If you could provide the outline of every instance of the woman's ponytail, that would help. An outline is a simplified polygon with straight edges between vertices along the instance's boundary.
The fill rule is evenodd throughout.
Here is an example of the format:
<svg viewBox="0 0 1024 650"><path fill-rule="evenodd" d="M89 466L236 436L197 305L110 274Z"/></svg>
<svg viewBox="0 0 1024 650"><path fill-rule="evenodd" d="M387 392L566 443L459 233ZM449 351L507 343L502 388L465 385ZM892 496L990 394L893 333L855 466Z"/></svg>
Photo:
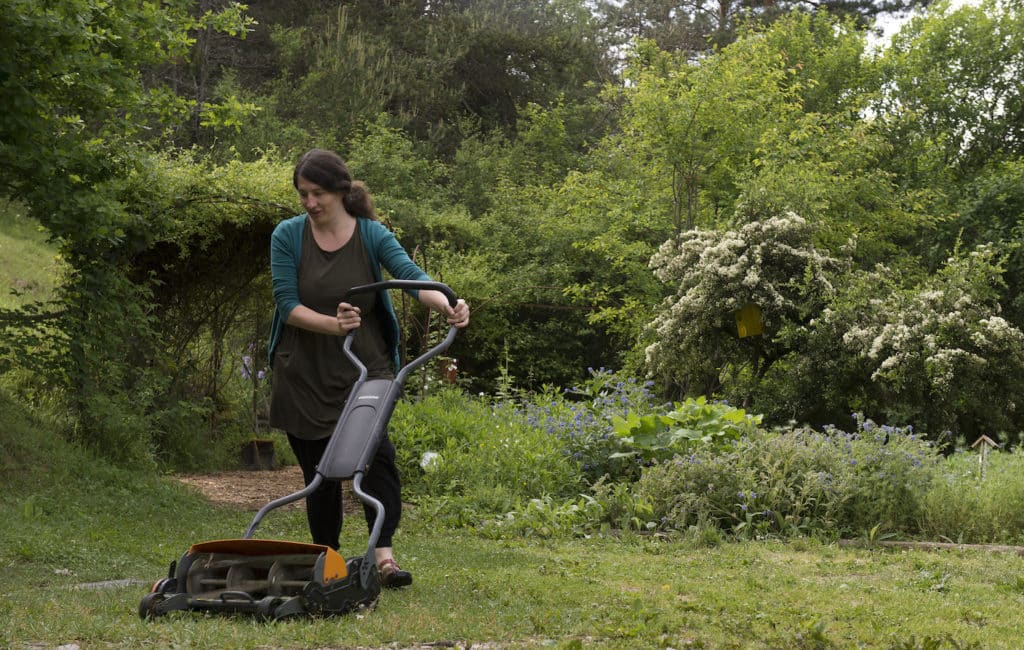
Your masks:
<svg viewBox="0 0 1024 650"><path fill-rule="evenodd" d="M343 203L347 211L351 214L369 219L376 220L376 215L374 203L371 195L365 183L361 181L353 180L349 189L343 196Z"/></svg>

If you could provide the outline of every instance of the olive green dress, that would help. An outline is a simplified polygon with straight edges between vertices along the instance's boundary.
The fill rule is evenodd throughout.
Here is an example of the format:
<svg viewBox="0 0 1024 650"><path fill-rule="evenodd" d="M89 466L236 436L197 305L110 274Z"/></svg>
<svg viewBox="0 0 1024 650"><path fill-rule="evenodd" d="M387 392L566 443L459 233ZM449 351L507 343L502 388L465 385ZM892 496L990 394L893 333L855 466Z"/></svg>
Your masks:
<svg viewBox="0 0 1024 650"><path fill-rule="evenodd" d="M325 438L332 433L352 386L358 377L357 369L345 356L342 348L344 337L321 334L286 325L275 353L270 411L270 425L299 438L310 440ZM352 238L336 251L324 251L317 245L308 219L303 234L301 258L298 273L298 289L301 304L322 314L336 315L338 304L347 288L375 282L369 257L364 247L359 228L355 228ZM374 293L362 293L347 301L361 309L361 325L355 334L352 349L367 367L369 378L393 378L389 352L383 336L380 317L375 308L376 302Z"/></svg>

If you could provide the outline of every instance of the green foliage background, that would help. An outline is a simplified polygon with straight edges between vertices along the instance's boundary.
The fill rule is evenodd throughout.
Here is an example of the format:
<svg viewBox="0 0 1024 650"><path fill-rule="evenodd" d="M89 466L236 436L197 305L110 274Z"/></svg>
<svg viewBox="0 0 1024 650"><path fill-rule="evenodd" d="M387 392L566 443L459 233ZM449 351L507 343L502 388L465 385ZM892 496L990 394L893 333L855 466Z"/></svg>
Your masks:
<svg viewBox="0 0 1024 650"><path fill-rule="evenodd" d="M270 310L266 262L268 235L279 220L299 211L287 182L294 157L312 145L337 148L372 189L384 220L432 276L450 284L474 306L473 326L453 347L462 387L472 393L571 385L591 367L614 367L656 382L663 399L727 399L775 423L851 426L853 411L957 444L984 433L1011 445L1019 440L1023 416L1013 390L1024 374L1020 242L1021 94L1023 25L1017 0L951 9L941 4L913 17L885 49L871 49L864 25L881 7L849 2L827 11L730 11L719 25L695 21L685 34L665 3L489 2L323 2L240 4L179 1L152 5L81 0L53 5L5 0L0 5L0 167L4 204L41 223L60 260L55 293L3 308L2 368L17 375L26 397L57 389L72 416L67 435L121 462L192 468L218 461L206 451L260 432L262 386L250 378L261 369ZM761 305L765 334L742 340L735 334L734 310L748 301ZM433 334L414 305L401 305L409 354ZM799 237L747 236L791 214L803 224ZM695 263L679 253L702 241L714 242Z"/></svg>

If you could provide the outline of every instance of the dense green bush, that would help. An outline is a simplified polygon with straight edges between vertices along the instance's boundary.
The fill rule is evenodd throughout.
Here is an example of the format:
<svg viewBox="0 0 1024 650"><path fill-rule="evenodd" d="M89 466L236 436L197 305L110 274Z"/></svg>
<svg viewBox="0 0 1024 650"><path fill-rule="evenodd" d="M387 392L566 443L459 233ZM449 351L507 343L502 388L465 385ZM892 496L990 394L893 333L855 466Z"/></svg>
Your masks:
<svg viewBox="0 0 1024 650"><path fill-rule="evenodd" d="M908 275L888 267L854 275L849 282L855 289L823 311L814 328L820 328L833 358L845 358L861 382L846 387L845 398L891 423L913 423L934 440L949 431L955 441L970 443L983 433L1004 443L1014 443L1024 421L1024 415L1018 406L1020 381L1024 374L1024 333L1002 317L998 298L1003 270L1000 251L989 245L954 253L935 274L917 283ZM831 376L820 383L832 383Z"/></svg>
<svg viewBox="0 0 1024 650"><path fill-rule="evenodd" d="M563 453L557 439L528 423L511 404L492 404L487 399L471 396L454 389L444 389L414 402L404 401L397 406L391 421L390 434L397 450L398 467L402 473L406 499L420 503L439 520L456 525L471 523L481 516L507 512L535 498L546 496L562 498L578 492L582 484L579 464Z"/></svg>
<svg viewBox="0 0 1024 650"><path fill-rule="evenodd" d="M647 469L635 488L638 494L655 503L655 514L663 530L678 530L709 523L737 533L756 535L791 535L812 532L830 535L859 535L871 531L913 531L920 515L920 501L931 480L939 456L932 445L906 429L879 426L860 417L858 430L850 434L834 428L818 431L809 428L758 430L739 441L732 450L722 454L710 449L698 449L693 453Z"/></svg>
<svg viewBox="0 0 1024 650"><path fill-rule="evenodd" d="M689 230L664 243L650 261L657 277L674 291L648 328L655 341L646 350L647 368L663 382L687 395L724 396L734 403L748 403L775 363L796 352L801 339L793 335L827 304L836 273L848 263L815 246L816 226L792 212L757 214L743 215L751 221L728 231L715 228ZM737 335L736 312L751 304L758 306L763 322L763 333L742 338Z"/></svg>

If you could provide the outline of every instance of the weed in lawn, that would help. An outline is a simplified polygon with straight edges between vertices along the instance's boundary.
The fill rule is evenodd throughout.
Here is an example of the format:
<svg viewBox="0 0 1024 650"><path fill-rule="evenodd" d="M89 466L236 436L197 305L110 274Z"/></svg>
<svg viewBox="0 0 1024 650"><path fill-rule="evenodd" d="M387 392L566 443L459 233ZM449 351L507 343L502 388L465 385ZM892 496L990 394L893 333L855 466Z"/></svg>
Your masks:
<svg viewBox="0 0 1024 650"><path fill-rule="evenodd" d="M937 636L926 635L919 640L914 634L907 639L896 641L888 646L889 650L975 650L984 647L978 642L961 643L951 636L947 635L941 636Z"/></svg>
<svg viewBox="0 0 1024 650"><path fill-rule="evenodd" d="M793 635L791 647L795 649L808 650L824 650L837 646L829 637L827 624L823 621L817 620L802 621L798 629Z"/></svg>
<svg viewBox="0 0 1024 650"><path fill-rule="evenodd" d="M950 577L948 573L940 570L923 569L918 573L918 578L914 584L918 589L940 593L945 592L950 588Z"/></svg>
<svg viewBox="0 0 1024 650"><path fill-rule="evenodd" d="M1024 576L1018 574L999 582L1000 588L1012 593L1024 595Z"/></svg>

